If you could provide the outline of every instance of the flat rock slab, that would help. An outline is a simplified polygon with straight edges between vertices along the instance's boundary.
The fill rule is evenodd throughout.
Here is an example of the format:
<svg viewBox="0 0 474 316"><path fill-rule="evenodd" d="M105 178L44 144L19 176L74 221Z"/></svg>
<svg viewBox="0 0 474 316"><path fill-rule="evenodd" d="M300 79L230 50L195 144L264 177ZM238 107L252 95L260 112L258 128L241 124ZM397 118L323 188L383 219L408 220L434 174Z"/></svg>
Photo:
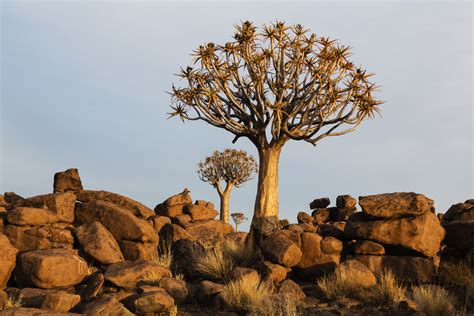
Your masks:
<svg viewBox="0 0 474 316"><path fill-rule="evenodd" d="M111 282L117 286L127 289L134 289L139 281L158 281L163 277L171 277L172 275L168 269L154 262L145 260L139 260L135 261L126 261L108 266L104 276L106 280Z"/></svg>
<svg viewBox="0 0 474 316"><path fill-rule="evenodd" d="M83 306L81 310L81 314L92 315L99 315L130 316L134 315L120 303L118 299L112 296L104 296L99 299L89 303Z"/></svg>
<svg viewBox="0 0 474 316"><path fill-rule="evenodd" d="M18 269L16 271L16 280L22 284L33 285L37 287L46 289L67 288L80 283L88 274L88 266L85 260L78 256L77 251L66 249L49 249L47 250L39 250L22 253L19 257Z"/></svg>
<svg viewBox="0 0 474 316"><path fill-rule="evenodd" d="M346 237L357 240L360 239L370 240L384 245L397 246L416 251L425 256L430 257L435 256L440 249L441 242L445 236L445 232L438 219L434 213L429 212L419 216L408 218L398 218L382 220L368 221L359 221L349 220L345 227L345 233Z"/></svg>
<svg viewBox="0 0 474 316"><path fill-rule="evenodd" d="M17 207L7 213L7 221L11 224L25 226L41 226L56 223L60 221L60 220L57 214L42 208L22 207Z"/></svg>
<svg viewBox="0 0 474 316"><path fill-rule="evenodd" d="M66 192L64 193L60 193L41 195L36 196L25 199L19 201L14 205L18 206L22 206L40 208L46 208L57 215L61 222L72 223L74 220L74 210L76 199L75 193L70 192Z"/></svg>
<svg viewBox="0 0 474 316"><path fill-rule="evenodd" d="M123 208L128 209L136 216L142 218L147 219L155 214L153 210L138 202L130 198L123 196L119 194L106 191L81 190L76 192L77 200L81 202L90 202L99 200L109 202L117 205Z"/></svg>
<svg viewBox="0 0 474 316"><path fill-rule="evenodd" d="M71 249L73 248L74 240L72 229L68 228L59 228L47 226L43 227L30 227L22 226L8 225L4 227L4 232L14 246L21 251L27 251L58 248L66 248Z"/></svg>
<svg viewBox="0 0 474 316"><path fill-rule="evenodd" d="M397 193L389 193L365 196L359 197L359 204L361 207L363 212L371 216L378 218L385 218L383 219L404 217L412 215L422 215L429 212L434 212L434 201L421 194L410 192L399 192Z"/></svg>

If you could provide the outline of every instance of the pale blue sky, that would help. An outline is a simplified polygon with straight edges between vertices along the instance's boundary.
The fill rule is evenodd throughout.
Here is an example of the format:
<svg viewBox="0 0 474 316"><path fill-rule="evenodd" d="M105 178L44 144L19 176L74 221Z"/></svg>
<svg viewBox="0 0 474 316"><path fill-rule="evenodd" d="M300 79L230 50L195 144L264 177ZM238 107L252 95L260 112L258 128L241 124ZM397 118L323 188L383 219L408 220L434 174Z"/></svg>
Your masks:
<svg viewBox="0 0 474 316"><path fill-rule="evenodd" d="M291 142L284 148L280 166L280 216L295 221L297 212L306 209L313 198L328 196L334 201L338 194L362 195L398 191L413 191L423 193L434 199L438 211L444 212L451 204L473 197L472 3L342 2L265 2L256 4L229 2L172 2L2 1L1 6L1 102L0 191L15 191L24 197L52 191L53 172L77 166L86 188L114 191L134 198L152 207L170 195L188 187L193 197L218 202L217 195L211 186L200 181L196 173L196 164L214 150L228 147L243 148L256 156L256 151L248 141L240 140L232 146L232 135L200 122L182 123L178 120L166 120L170 100L166 92L177 79L173 74L191 62L190 52L206 41L222 43L231 39L234 24L242 20L253 20L257 26L278 19L302 24L321 36L328 36L353 47L352 61L377 74L373 80L383 87L378 97L386 101L382 108L383 118L366 121L356 133L324 140L315 148L305 142ZM231 211L243 211L251 217L256 187L254 180L232 193Z"/></svg>

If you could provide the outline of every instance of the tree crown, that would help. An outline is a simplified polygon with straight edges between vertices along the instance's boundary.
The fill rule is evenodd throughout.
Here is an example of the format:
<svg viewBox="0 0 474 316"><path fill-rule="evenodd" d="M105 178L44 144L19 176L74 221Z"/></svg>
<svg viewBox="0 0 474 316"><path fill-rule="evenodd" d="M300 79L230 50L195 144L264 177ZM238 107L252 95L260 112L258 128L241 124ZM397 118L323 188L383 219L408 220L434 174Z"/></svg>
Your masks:
<svg viewBox="0 0 474 316"><path fill-rule="evenodd" d="M222 152L214 151L212 155L206 158L198 164L198 173L201 180L209 183L215 187L219 187L220 180L238 187L249 180L253 178L257 170L257 164L254 158L242 150L226 149Z"/></svg>
<svg viewBox="0 0 474 316"><path fill-rule="evenodd" d="M375 84L369 81L371 74L349 61L350 47L341 45L334 40L317 36L299 24L288 26L282 21L263 26L259 33L251 22L247 21L235 26L234 40L221 45L206 43L194 51L194 68L190 67L181 70L178 76L187 83L182 87L172 86L172 110L170 117L177 116L184 120L202 120L217 127L225 129L236 136L234 143L239 137L246 136L257 146L280 145L289 139L304 140L313 144L326 137L342 135L354 131L365 118L373 116L379 109L381 102L374 98Z"/></svg>

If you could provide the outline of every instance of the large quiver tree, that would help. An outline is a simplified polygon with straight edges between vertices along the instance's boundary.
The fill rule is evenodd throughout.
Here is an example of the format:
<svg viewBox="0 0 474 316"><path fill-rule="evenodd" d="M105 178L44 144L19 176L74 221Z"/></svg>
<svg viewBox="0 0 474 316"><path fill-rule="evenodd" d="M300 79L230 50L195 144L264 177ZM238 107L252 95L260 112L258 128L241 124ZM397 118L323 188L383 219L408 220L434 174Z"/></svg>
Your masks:
<svg viewBox="0 0 474 316"><path fill-rule="evenodd" d="M303 140L314 145L323 138L342 135L356 130L365 118L373 116L381 103L372 96L377 86L369 81L371 74L349 61L350 48L323 37L318 37L299 25L288 26L281 22L265 26L258 32L251 22L245 22L237 26L233 41L220 45L209 43L202 45L194 52L195 66L182 69L179 75L186 83L180 87L172 86L172 116L178 116L184 120L201 120L235 134L234 142L240 137L246 137L256 146L259 156L259 167L258 186L252 223L252 229L260 233L265 233L277 227L278 221L278 164L282 147L289 140Z"/></svg>

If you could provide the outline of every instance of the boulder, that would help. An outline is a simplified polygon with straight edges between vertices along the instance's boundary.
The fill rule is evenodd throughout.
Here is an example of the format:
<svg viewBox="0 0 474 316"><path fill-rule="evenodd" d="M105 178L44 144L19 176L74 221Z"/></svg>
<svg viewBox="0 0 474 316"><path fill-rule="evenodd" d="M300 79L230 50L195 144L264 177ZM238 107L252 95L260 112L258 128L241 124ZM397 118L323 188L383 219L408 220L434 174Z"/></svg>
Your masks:
<svg viewBox="0 0 474 316"><path fill-rule="evenodd" d="M6 288L5 291L11 299L19 304L23 307L34 308L40 308L46 296L50 294L61 293L66 293L63 291L51 289L27 288L20 288L22 289L14 288Z"/></svg>
<svg viewBox="0 0 474 316"><path fill-rule="evenodd" d="M355 253L353 254L368 255L381 255L385 254L385 250L383 246L381 244L374 242L366 240L360 240L355 243L353 252Z"/></svg>
<svg viewBox="0 0 474 316"><path fill-rule="evenodd" d="M436 255L440 248L441 241L444 239L445 232L438 219L434 213L429 212L419 216L406 218L399 218L371 221L348 221L345 227L345 233L346 237L354 239L366 239L386 245L401 247L418 252L423 255L429 257Z"/></svg>
<svg viewBox="0 0 474 316"><path fill-rule="evenodd" d="M77 255L77 251L66 249L48 249L46 250L39 250L22 253L19 257L19 261L17 267L15 277L18 283L26 286L31 285L45 289L66 288L79 284L88 274L88 267L87 262Z"/></svg>
<svg viewBox="0 0 474 316"><path fill-rule="evenodd" d="M204 252L204 248L201 244L191 240L187 239L180 239L173 243L171 247L171 252L173 260L172 262L174 270L185 275L187 280L196 278L200 275L194 268L194 264L198 256Z"/></svg>
<svg viewBox="0 0 474 316"><path fill-rule="evenodd" d="M350 259L346 261L342 264L336 267L335 273L339 273L344 274L348 276L352 276L358 280L358 284L363 288L367 288L373 286L377 283L377 279L372 270L365 265L359 261Z"/></svg>
<svg viewBox="0 0 474 316"><path fill-rule="evenodd" d="M72 223L74 220L74 210L76 199L75 193L70 192L66 192L64 193L60 193L41 195L36 196L21 200L15 203L15 207L25 206L23 207L45 208L51 212L56 214L61 222Z"/></svg>
<svg viewBox="0 0 474 316"><path fill-rule="evenodd" d="M74 239L72 229L68 227L64 228L48 227L28 227L22 226L8 225L4 227L4 232L14 246L21 251L26 251L59 248L73 249Z"/></svg>
<svg viewBox="0 0 474 316"><path fill-rule="evenodd" d="M163 289L159 291L154 291L140 294L135 296L133 300L132 310L139 314L146 314L150 313L154 314L168 311L174 305L174 301L172 297Z"/></svg>
<svg viewBox="0 0 474 316"><path fill-rule="evenodd" d="M180 193L172 196L166 199L162 204L166 206L171 206L187 204L192 204L192 199L190 195L189 194L190 191L186 188Z"/></svg>
<svg viewBox="0 0 474 316"><path fill-rule="evenodd" d="M76 216L81 223L90 223L94 221L100 221L112 234L116 240L126 240L148 242L157 242L157 236L152 226L145 220L137 218L131 210L121 207L113 203L99 200L97 201L82 203L78 204L76 208Z"/></svg>
<svg viewBox="0 0 474 316"><path fill-rule="evenodd" d="M162 204L158 204L154 209L155 214L161 216L171 217L175 217L183 214L184 207L188 205L189 204L181 204L177 205L169 206Z"/></svg>
<svg viewBox="0 0 474 316"><path fill-rule="evenodd" d="M343 250L343 245L341 241L333 237L324 237L322 241L321 242L321 250L326 253L329 254L339 253Z"/></svg>
<svg viewBox="0 0 474 316"><path fill-rule="evenodd" d="M234 231L232 225L216 220L198 220L191 222L187 225L186 230L189 234L201 242L205 244L218 244L222 242L224 238L224 236Z"/></svg>
<svg viewBox="0 0 474 316"><path fill-rule="evenodd" d="M215 218L219 213L214 209L209 208L205 206L194 204L190 204L185 206L183 210L184 212L185 213L190 215L192 220L211 220Z"/></svg>
<svg viewBox="0 0 474 316"><path fill-rule="evenodd" d="M59 292L55 293L47 294L44 298L41 308L44 309L56 311L61 312L68 312L77 305L81 301L81 297L78 295L65 292Z"/></svg>
<svg viewBox="0 0 474 316"><path fill-rule="evenodd" d="M164 227L160 230L159 239L164 243L171 244L179 240L184 239L195 240L195 237L190 235L184 228L176 224L167 224L163 226Z"/></svg>
<svg viewBox="0 0 474 316"><path fill-rule="evenodd" d="M172 222L184 228L186 227L189 222L191 222L192 219L190 215L186 214L181 214L171 218Z"/></svg>
<svg viewBox="0 0 474 316"><path fill-rule="evenodd" d="M291 271L292 270L288 268L278 264L273 263L269 261L263 261L259 266L259 270L262 272L260 273L266 277L270 277L273 282L281 282L285 280L289 271Z"/></svg>
<svg viewBox="0 0 474 316"><path fill-rule="evenodd" d="M292 268L296 273L303 278L319 276L333 271L340 261L340 253L335 253L329 254L324 252L321 246L323 239L323 237L317 234L311 233L303 233L301 236L301 249L302 253L301 260Z"/></svg>
<svg viewBox="0 0 474 316"><path fill-rule="evenodd" d="M458 220L465 221L474 220L474 204L466 203L459 203L451 206L448 210L443 216L443 220L449 220L447 221Z"/></svg>
<svg viewBox="0 0 474 316"><path fill-rule="evenodd" d="M14 192L4 192L3 197L3 203L2 203L5 207L5 203L7 205L14 205L23 200L25 199L22 196L18 195Z"/></svg>
<svg viewBox="0 0 474 316"><path fill-rule="evenodd" d="M137 242L125 240L120 240L120 249L121 249L125 259L131 261L143 259L144 260L152 260L158 257L158 242L153 243L149 243Z"/></svg>
<svg viewBox="0 0 474 316"><path fill-rule="evenodd" d="M347 221L350 216L355 212L356 212L356 208L354 207L350 208L331 208L330 219L332 221Z"/></svg>
<svg viewBox="0 0 474 316"><path fill-rule="evenodd" d="M11 224L23 226L40 226L59 222L59 217L55 213L51 212L46 209L39 208L23 207L17 207L7 213L7 221Z"/></svg>
<svg viewBox="0 0 474 316"><path fill-rule="evenodd" d="M119 316L130 316L134 315L120 303L118 299L113 296L103 296L97 300L96 300L85 305L81 308L81 314L91 315L108 316L116 315Z"/></svg>
<svg viewBox="0 0 474 316"><path fill-rule="evenodd" d="M159 286L165 290L174 300L177 304L181 304L184 303L188 296L188 289L185 281L172 278L168 277L163 277L159 282Z"/></svg>
<svg viewBox="0 0 474 316"><path fill-rule="evenodd" d="M36 308L12 307L14 308L11 308L1 312L1 316L36 316L40 315L51 316L68 316L79 315L79 314L60 312L48 310Z"/></svg>
<svg viewBox="0 0 474 316"><path fill-rule="evenodd" d="M134 289L139 281L158 281L163 277L171 277L171 272L167 269L159 264L145 260L139 260L135 261L126 261L114 264L108 266L104 275L106 280L120 287L127 289Z"/></svg>
<svg viewBox="0 0 474 316"><path fill-rule="evenodd" d="M293 267L299 262L302 257L302 253L300 248L292 240L287 238L280 234L274 234L267 236L263 242L262 249L263 252L266 257L275 263L277 263L289 268Z"/></svg>
<svg viewBox="0 0 474 316"><path fill-rule="evenodd" d="M316 209L325 208L330 205L330 199L327 197L322 198L315 199L309 204L311 210Z"/></svg>
<svg viewBox="0 0 474 316"><path fill-rule="evenodd" d="M317 228L316 233L324 237L332 237L336 238L340 240L344 240L345 238L344 232L345 222L333 222L335 223L327 224L321 224L317 226Z"/></svg>
<svg viewBox="0 0 474 316"><path fill-rule="evenodd" d="M337 208L353 208L357 205L357 201L356 199L349 195L339 195L336 200L336 204Z"/></svg>
<svg viewBox="0 0 474 316"><path fill-rule="evenodd" d="M71 191L75 192L83 189L82 183L77 169L73 168L66 170L62 172L59 172L54 175L54 182L53 187L54 193L60 193L64 192Z"/></svg>
<svg viewBox="0 0 474 316"><path fill-rule="evenodd" d="M404 217L412 215L422 215L429 212L434 213L434 201L421 194L410 192L401 192L399 193L389 193L366 196L359 197L359 204L365 214L378 218L386 219Z"/></svg>
<svg viewBox="0 0 474 316"><path fill-rule="evenodd" d="M216 296L224 290L224 285L216 283L206 280L199 282L195 291L195 296L198 301L203 304L207 305L211 303Z"/></svg>
<svg viewBox="0 0 474 316"><path fill-rule="evenodd" d="M316 233L317 229L317 227L312 224L306 223L299 223L301 224L297 224L302 230L302 232L307 232Z"/></svg>
<svg viewBox="0 0 474 316"><path fill-rule="evenodd" d="M348 256L348 259L355 259L362 263L377 275L381 275L383 271L390 269L398 279L407 282L420 282L422 283L431 281L435 275L439 264L439 257L426 258L409 256L367 255L356 255L352 256Z"/></svg>
<svg viewBox="0 0 474 316"><path fill-rule="evenodd" d="M76 229L76 236L83 250L96 261L106 265L120 262L125 260L118 244L113 235L98 221L95 221L90 224L85 224L77 228Z"/></svg>
<svg viewBox="0 0 474 316"><path fill-rule="evenodd" d="M106 191L81 190L76 193L77 200L84 203L96 201L103 201L115 204L120 207L131 211L136 217L147 219L154 215L154 211L139 202L132 199L128 197L123 196L119 194Z"/></svg>
<svg viewBox="0 0 474 316"><path fill-rule="evenodd" d="M464 250L474 248L474 220L466 221L456 220L454 221L443 221L443 226L446 232L446 236L443 242L449 247Z"/></svg>
<svg viewBox="0 0 474 316"><path fill-rule="evenodd" d="M169 217L156 215L156 216L151 217L149 220L151 223L154 229L157 234L161 231L162 227L167 224L171 224L171 220Z"/></svg>
<svg viewBox="0 0 474 316"><path fill-rule="evenodd" d="M258 272L254 269L250 268L240 267L236 266L229 274L229 279L232 280L236 280L240 278L245 277L249 279L252 279L258 282L260 277Z"/></svg>
<svg viewBox="0 0 474 316"><path fill-rule="evenodd" d="M85 284L85 286L80 292L81 298L82 296L82 301L87 302L97 298L101 292L105 279L103 274L99 272L95 272L89 276L84 280L83 284Z"/></svg>
<svg viewBox="0 0 474 316"><path fill-rule="evenodd" d="M305 294L299 285L293 281L289 279L287 279L282 282L278 290L278 294L284 294L294 300L304 300L306 296Z"/></svg>
<svg viewBox="0 0 474 316"><path fill-rule="evenodd" d="M201 205L207 207L211 209L215 209L215 205L211 202L210 202L203 200L196 200L195 203L197 205Z"/></svg>
<svg viewBox="0 0 474 316"><path fill-rule="evenodd" d="M333 211L334 208L318 208L320 209L316 209L312 212L313 222L316 224L322 224L331 221L331 215Z"/></svg>
<svg viewBox="0 0 474 316"><path fill-rule="evenodd" d="M312 216L309 214L305 212L299 212L297 216L297 219L298 223L305 223L312 224L314 220Z"/></svg>
<svg viewBox="0 0 474 316"><path fill-rule="evenodd" d="M0 289L5 288L7 283L16 264L16 256L18 252L18 249L12 246L12 245L7 237L0 232L0 247L1 251L0 260Z"/></svg>

